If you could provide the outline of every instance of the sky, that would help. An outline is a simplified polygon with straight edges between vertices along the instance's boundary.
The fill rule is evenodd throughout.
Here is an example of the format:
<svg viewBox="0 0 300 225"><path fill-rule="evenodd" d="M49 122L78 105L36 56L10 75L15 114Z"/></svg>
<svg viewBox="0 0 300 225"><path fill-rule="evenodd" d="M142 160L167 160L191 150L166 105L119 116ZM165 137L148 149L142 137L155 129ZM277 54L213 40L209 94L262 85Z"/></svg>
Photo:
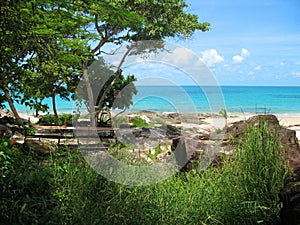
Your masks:
<svg viewBox="0 0 300 225"><path fill-rule="evenodd" d="M189 39L169 38L165 40L177 54L169 55L163 53L158 57L151 56L153 60L170 59L160 64L151 64L150 60L138 58L128 59L132 64L123 68L126 74L134 74L139 81L138 85L149 85L149 77L166 79L168 83L172 82L176 85L198 85L194 81L195 70L192 76L184 69L191 68L200 68L199 63L195 61L195 57L207 67L204 78L214 78L214 82L208 83L215 85L271 86L300 86L300 0L185 0L189 5L185 12L198 15L200 22L209 22L211 26L208 32L196 31ZM124 48L123 53L110 60L116 62L116 68L127 48ZM162 85L162 80L156 82L152 84Z"/></svg>
<svg viewBox="0 0 300 225"><path fill-rule="evenodd" d="M186 40L180 40L168 39L167 41L188 49L201 59L210 70L218 83L221 85L233 85L300 86L300 1L296 0L186 0L191 5L187 8L187 12L198 15L200 23L206 21L211 23L211 29L207 32L195 32L193 36ZM184 80L180 80L184 84L188 84Z"/></svg>
<svg viewBox="0 0 300 225"><path fill-rule="evenodd" d="M190 5L186 12L198 15L200 22L208 21L211 25L211 30L207 32L196 32L190 39L182 41L168 40L189 49L203 61L213 73L217 81L221 85L253 85L300 86L300 0L190 0L186 0Z"/></svg>

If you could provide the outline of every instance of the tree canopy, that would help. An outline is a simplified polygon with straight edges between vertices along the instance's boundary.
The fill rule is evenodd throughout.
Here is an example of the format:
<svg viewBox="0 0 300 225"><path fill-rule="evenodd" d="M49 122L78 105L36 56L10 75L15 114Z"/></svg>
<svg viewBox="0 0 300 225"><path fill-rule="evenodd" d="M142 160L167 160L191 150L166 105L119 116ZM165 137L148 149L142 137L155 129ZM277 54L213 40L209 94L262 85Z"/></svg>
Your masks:
<svg viewBox="0 0 300 225"><path fill-rule="evenodd" d="M114 92L135 79L131 74L127 79L121 71L122 62L102 92L94 98L87 71L90 64L93 60L98 59L104 54L103 46L109 43L117 46L123 43L130 43L141 40L163 40L168 37L183 38L190 37L195 30L207 31L210 23L199 23L198 16L186 12L188 5L184 0L116 0L112 1L104 0L76 0L69 2L54 0L17 1L5 0L0 2L0 55L0 72L2 81L0 85L0 103L7 102L18 120L21 121L14 106L14 102L26 104L37 110L48 109L43 103L44 98L59 95L66 99L74 92L74 88L81 79L85 80L89 102L91 109L94 105L112 107Z"/></svg>

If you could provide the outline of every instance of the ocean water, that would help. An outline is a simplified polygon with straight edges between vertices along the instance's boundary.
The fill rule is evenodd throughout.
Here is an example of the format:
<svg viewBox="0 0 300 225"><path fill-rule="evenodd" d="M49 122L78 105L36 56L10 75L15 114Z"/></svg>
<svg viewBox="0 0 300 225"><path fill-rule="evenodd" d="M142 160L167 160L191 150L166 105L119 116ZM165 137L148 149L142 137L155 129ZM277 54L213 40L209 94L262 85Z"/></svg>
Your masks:
<svg viewBox="0 0 300 225"><path fill-rule="evenodd" d="M233 86L211 87L185 86L137 86L138 94L133 97L133 104L130 110L147 110L161 112L183 112L187 113L200 112L214 112L218 113L222 108L226 108L227 112L250 113L273 113L277 114L284 113L300 113L300 87L291 87L277 86L273 87L269 86ZM70 102L57 98L57 108L60 113L72 112L75 106L74 102ZM23 106L17 104L17 110L28 113L33 111L31 111ZM47 103L51 104L50 98L46 100Z"/></svg>
<svg viewBox="0 0 300 225"><path fill-rule="evenodd" d="M269 113L300 113L300 87L290 87L250 86L233 86L211 87L183 86L182 87L140 86L138 94L135 96L133 108L137 110L146 109L146 110L163 111L172 111L176 108L182 111L188 112L195 109L198 112L219 112L223 107L229 112ZM187 101L189 97L191 101Z"/></svg>

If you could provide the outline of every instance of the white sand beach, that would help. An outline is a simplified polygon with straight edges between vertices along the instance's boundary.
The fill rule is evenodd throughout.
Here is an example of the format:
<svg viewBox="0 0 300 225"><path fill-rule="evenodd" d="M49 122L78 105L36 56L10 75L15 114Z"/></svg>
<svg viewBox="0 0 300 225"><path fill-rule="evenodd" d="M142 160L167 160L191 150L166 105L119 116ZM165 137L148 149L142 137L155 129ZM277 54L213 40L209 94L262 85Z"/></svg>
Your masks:
<svg viewBox="0 0 300 225"><path fill-rule="evenodd" d="M300 113L298 114L291 114L285 113L287 114L275 114L279 121L280 125L289 129L294 130L296 131L296 135L299 141L300 139ZM247 113L228 113L227 123L230 125L231 124L238 121L245 120L257 114ZM38 123L39 118L29 114L19 112L19 116L24 120L30 120L30 122L34 123ZM214 119L209 114L205 114L205 115L206 116L202 117L202 121L204 121L206 125L213 125L213 121ZM12 112L5 110L0 110L0 118L6 116L13 116ZM157 113L156 114L166 115L175 113L169 112ZM144 113L144 112L140 111L138 114L140 115ZM147 112L144 114L147 115ZM203 126L205 126L204 123Z"/></svg>

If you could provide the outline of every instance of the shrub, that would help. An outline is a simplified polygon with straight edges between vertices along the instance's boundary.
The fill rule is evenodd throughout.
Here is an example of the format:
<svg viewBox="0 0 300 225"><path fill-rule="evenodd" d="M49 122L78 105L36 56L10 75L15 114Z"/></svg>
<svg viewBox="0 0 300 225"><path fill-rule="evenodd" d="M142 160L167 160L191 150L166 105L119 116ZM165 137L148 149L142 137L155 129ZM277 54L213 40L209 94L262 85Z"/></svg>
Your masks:
<svg viewBox="0 0 300 225"><path fill-rule="evenodd" d="M146 121L141 118L137 116L136 116L132 118L130 122L132 123L132 127L143 128L148 128L149 126L149 125Z"/></svg>
<svg viewBox="0 0 300 225"><path fill-rule="evenodd" d="M73 118L72 114L60 114L58 118L58 125L61 126L65 124L65 121L67 126L72 126L73 124ZM49 115L45 115L40 118L38 124L43 125L54 125L56 123L56 119L54 115L50 114Z"/></svg>
<svg viewBox="0 0 300 225"><path fill-rule="evenodd" d="M53 153L48 157L40 158L30 155L18 154L12 154L13 166L9 166L5 177L1 177L0 183L2 187L0 207L0 223L8 224L163 224L276 224L279 220L278 216L280 208L278 194L283 185L288 172L277 138L274 132L268 130L266 123L262 122L258 127L249 127L241 139L233 156L224 159L223 167L211 167L204 171L193 170L186 173L179 173L161 182L146 186L129 187L107 180L90 168L78 150L66 148ZM130 178L128 173L122 175Z"/></svg>
<svg viewBox="0 0 300 225"><path fill-rule="evenodd" d="M48 168L43 165L40 159L33 155L25 155L22 150L22 146L11 146L7 140L0 140L1 152L2 153L7 156L4 164L1 157L1 165L7 165L3 172L3 167L1 168L0 187L1 185L0 194L0 224L47 224L48 221L55 222L55 215L50 215L53 207L52 200L50 196L50 189L49 182L51 177Z"/></svg>

